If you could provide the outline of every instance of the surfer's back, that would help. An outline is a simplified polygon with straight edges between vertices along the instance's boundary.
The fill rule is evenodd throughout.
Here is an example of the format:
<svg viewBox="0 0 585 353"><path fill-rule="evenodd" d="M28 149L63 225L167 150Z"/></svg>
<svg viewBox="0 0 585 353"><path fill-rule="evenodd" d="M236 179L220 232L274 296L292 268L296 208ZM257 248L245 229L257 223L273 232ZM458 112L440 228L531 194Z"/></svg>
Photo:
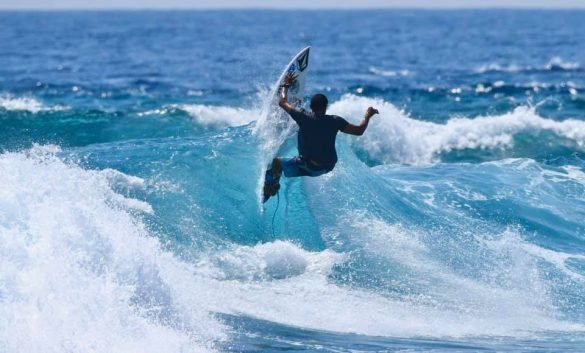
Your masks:
<svg viewBox="0 0 585 353"><path fill-rule="evenodd" d="M338 131L342 131L347 126L348 122L341 117L334 115L321 114L300 109L295 108L288 113L299 126L298 139L298 150L300 155L327 169L332 169L335 165L337 161L337 154L335 148L335 142Z"/></svg>

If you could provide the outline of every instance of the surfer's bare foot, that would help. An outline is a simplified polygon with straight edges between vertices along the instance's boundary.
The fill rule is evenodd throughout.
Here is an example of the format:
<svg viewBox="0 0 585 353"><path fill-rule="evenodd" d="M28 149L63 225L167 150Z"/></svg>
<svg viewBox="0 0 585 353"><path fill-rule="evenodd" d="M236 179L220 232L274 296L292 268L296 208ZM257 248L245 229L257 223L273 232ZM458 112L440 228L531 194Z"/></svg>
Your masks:
<svg viewBox="0 0 585 353"><path fill-rule="evenodd" d="M268 169L265 174L264 184L263 191L263 201L265 202L272 196L276 195L280 188L279 180L280 178L280 171L281 167L280 165L280 161L278 161L277 164L273 164L272 168ZM278 170L278 173L275 173L274 170Z"/></svg>
<svg viewBox="0 0 585 353"><path fill-rule="evenodd" d="M281 163L280 158L274 158L272 164L272 172L275 178L278 179L280 178L282 170L282 166Z"/></svg>
<svg viewBox="0 0 585 353"><path fill-rule="evenodd" d="M265 185L264 188L263 192L264 196L264 202L265 202L272 196L276 195L278 192L280 188L280 184L279 183L275 183L270 185Z"/></svg>

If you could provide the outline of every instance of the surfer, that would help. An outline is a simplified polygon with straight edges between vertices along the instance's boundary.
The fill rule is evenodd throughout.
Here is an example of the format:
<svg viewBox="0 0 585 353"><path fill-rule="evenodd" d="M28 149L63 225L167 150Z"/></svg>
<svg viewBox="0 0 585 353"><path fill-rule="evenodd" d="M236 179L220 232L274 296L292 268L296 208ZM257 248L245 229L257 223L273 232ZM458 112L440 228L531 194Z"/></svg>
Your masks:
<svg viewBox="0 0 585 353"><path fill-rule="evenodd" d="M279 106L288 113L299 126L298 137L298 156L290 158L277 157L273 159L271 167L266 170L264 188L264 202L277 193L280 187L279 180L283 172L286 177L310 176L315 177L328 173L333 169L337 161L337 154L335 148L335 142L338 131L359 136L364 133L372 116L379 113L375 108L369 107L366 112L363 120L360 125L353 125L341 117L334 115L326 115L328 100L325 95L318 93L313 96L310 103L311 113L303 109L296 108L287 100L288 88L295 83L295 76L290 72L285 78L280 92Z"/></svg>

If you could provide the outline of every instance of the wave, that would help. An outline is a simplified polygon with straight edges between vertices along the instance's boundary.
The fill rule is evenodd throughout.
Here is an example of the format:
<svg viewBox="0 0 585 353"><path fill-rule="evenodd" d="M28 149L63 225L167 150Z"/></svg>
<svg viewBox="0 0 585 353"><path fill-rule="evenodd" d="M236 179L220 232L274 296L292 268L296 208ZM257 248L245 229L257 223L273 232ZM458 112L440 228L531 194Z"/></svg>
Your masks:
<svg viewBox="0 0 585 353"><path fill-rule="evenodd" d="M486 64L476 69L476 72L480 73L499 72L513 73L528 72L564 71L568 71L570 72L583 70L578 62L568 62L559 57L552 57L545 65L539 66L522 66L514 64L506 65L495 63Z"/></svg>
<svg viewBox="0 0 585 353"><path fill-rule="evenodd" d="M402 324L389 318L380 320L386 329L400 335L410 332L421 333L425 328L439 335L508 335L512 333L522 336L532 331L563 329L582 331L582 325L559 322L556 301L565 302L566 292L555 298L554 291L575 290L569 297L581 295L585 276L568 268L565 262L571 258L582 260L582 256L547 249L525 240L534 238L513 227L503 229L482 219L489 212L484 209L496 196L472 181L489 179L491 165L484 164L470 168L446 165L423 167L388 165L365 170L346 157L331 175L325 178L308 180L308 194L324 238L331 244L338 244L352 254L353 260L342 266L347 272L335 277L349 280L354 287L375 288L377 293L387 291L386 299L392 301L393 317L401 317ZM557 278L557 270L576 282L569 285ZM425 314L426 322L411 314L418 311ZM498 186L486 181L490 188L503 192ZM565 308L569 314L575 309L570 304ZM550 185L543 185L542 190L549 191ZM495 173L499 181L506 177ZM434 321L436 326L425 326ZM548 264L558 268L550 270Z"/></svg>
<svg viewBox="0 0 585 353"><path fill-rule="evenodd" d="M452 86L431 86L407 89L395 87L382 87L374 85L362 85L350 86L348 90L363 96L406 95L428 97L435 100L438 96L448 97L451 96L464 96L484 94L497 94L510 97L515 96L517 100L521 95L524 102L526 95L531 96L537 93L544 93L558 97L564 95L568 94L574 97L579 95L585 88L570 81L558 83L547 83L535 81L520 83L510 83L503 80L496 80L494 81L479 81L470 85Z"/></svg>
<svg viewBox="0 0 585 353"><path fill-rule="evenodd" d="M363 137L351 140L352 145L369 161L375 164L387 163L427 164L442 161L481 161L512 157L539 158L547 153L552 157L575 152L582 152L585 148L585 122L574 119L558 121L541 117L533 107L519 107L506 114L471 118L459 117L450 118L444 124L415 119L385 100L347 94L331 104L329 111L344 117L358 124L367 106L377 106L381 113L372 120L371 126ZM245 125L255 122L257 132L262 125L266 129L276 129L273 134L283 133L277 138L268 136L262 144L273 143L287 137L294 129L291 119L285 117L279 120L280 128L271 122L276 120L267 117L261 109L197 104L172 104L137 114L152 117L177 114L181 117L190 117L195 124L186 119L181 122L183 131L200 127L218 129ZM73 128L86 128L87 124L102 124L104 120L121 123L119 129L128 129L128 124L118 118L118 114L99 111L69 111L65 114L50 117L36 128L35 122L27 122L38 136L39 141L55 141L54 137ZM132 132L139 137L159 136L167 132L176 135L177 121L155 123L156 119L146 122ZM85 140L77 141L78 134L72 134L68 143L73 144L101 141L104 137L100 129L95 129L95 141L92 134L83 134ZM34 100L25 108L32 112L63 109L60 107L47 107ZM505 84L481 87L475 89L480 91L505 89ZM535 149L537 145L546 147L546 152ZM462 94L460 89L449 91L453 94ZM127 137L127 132L119 130L121 135ZM270 159L260 163L263 167ZM275 153L266 153L271 156Z"/></svg>
<svg viewBox="0 0 585 353"><path fill-rule="evenodd" d="M200 104L173 104L162 108L139 113L140 116L157 115L163 115L179 111L185 112L199 124L205 126L213 126L217 127L232 126L239 126L247 124L258 119L260 111L235 107L206 105Z"/></svg>
<svg viewBox="0 0 585 353"><path fill-rule="evenodd" d="M408 76L412 75L412 71L411 73L410 71L405 69L396 71L392 70L388 70L377 68L372 66L369 68L369 72L373 74L378 76L389 77L404 76Z"/></svg>
<svg viewBox="0 0 585 353"><path fill-rule="evenodd" d="M345 266L351 254L331 251L307 252L288 242L280 241L252 246L232 246L227 250L212 254L199 263L199 273L219 281L206 283L213 292L208 303L218 312L252 317L301 328L377 336L428 337L461 337L477 335L527 335L531 332L545 330L580 331L584 329L581 325L559 321L551 317L547 295L530 296L531 300L526 300L527 294L540 287L535 282L524 281L512 288L499 288L457 275L429 257L429 250L417 234L382 220L363 217L356 222L348 221L341 226L355 231L353 241L359 242L370 255L396 260L407 269L406 278L419 278L433 286L424 293L382 293L375 290L358 288L354 283L338 284L330 278L335 274L334 266ZM405 284L397 273L394 283L397 287ZM391 266L384 271L395 270Z"/></svg>
<svg viewBox="0 0 585 353"><path fill-rule="evenodd" d="M233 246L228 249L209 254L203 259L199 261L200 269L218 280L259 281L266 281L290 278L303 275L310 275L327 276L334 265L342 263L346 259L346 255L329 250L318 252L311 252L303 249L287 241L277 240L277 241L250 246Z"/></svg>
<svg viewBox="0 0 585 353"><path fill-rule="evenodd" d="M110 171L90 171L65 163L55 156L56 148L38 146L21 153L7 153L0 155L1 182L4 186L0 203L0 284L0 314L3 318L0 328L1 349L11 352L55 352L87 350L106 352L139 351L146 352L179 351L187 347L195 351L213 351L212 342L226 337L221 324L196 307L184 308L172 294L173 290L168 272L181 267L174 259L160 249L160 245L149 233L139 217L141 211L151 209L144 202L127 198L112 191L110 187L111 179L126 179L132 183L138 181Z"/></svg>
<svg viewBox="0 0 585 353"><path fill-rule="evenodd" d="M61 111L69 108L60 105L48 106L42 103L34 98L30 97L20 97L4 96L0 96L0 108L4 109L8 111L27 111L31 113L37 113L47 111Z"/></svg>
<svg viewBox="0 0 585 353"><path fill-rule="evenodd" d="M516 143L515 138L522 134L536 135L547 132L567 140L575 146L571 148L578 150L585 148L585 122L572 119L557 121L538 116L534 108L526 107L519 107L507 114L472 118L451 118L445 124L441 124L414 119L384 100L347 95L331 105L330 112L346 117L357 124L369 105L379 108L380 115L373 118L370 126L364 136L354 141L354 145L368 154L370 158L383 163L430 164L440 160L441 154L467 150L505 150L512 149ZM538 143L536 138L533 143Z"/></svg>
<svg viewBox="0 0 585 353"><path fill-rule="evenodd" d="M511 112L500 115L469 118L457 117L451 118L444 124L415 119L385 100L347 94L331 104L329 111L357 124L368 106L377 106L381 113L373 119L370 127L364 136L352 141L353 146L367 154L367 159L377 163L428 164L450 159L449 155L453 154L453 158L462 153L461 158L475 160L514 157L537 157L534 145L542 146L542 141L546 141L551 151L558 149L560 154L565 148L569 153L585 150L585 122L574 119L559 121L544 118L538 115L534 107L519 107ZM254 122L258 125L263 113L255 108L239 108L224 106L194 105L175 105L142 113L143 115L166 114L177 111L185 111L201 125L214 127L239 126ZM504 84L494 84L495 90L505 89ZM291 129L283 129L288 137ZM486 87L477 88L485 91Z"/></svg>
<svg viewBox="0 0 585 353"><path fill-rule="evenodd" d="M436 259L424 233L370 214L329 207L345 221L322 224L321 234L328 242L349 244L348 249L336 246L322 250L309 251L286 239L253 245L240 245L226 240L191 250L193 254L185 258L164 249L161 244L183 234L160 234L150 229L144 218L157 214L153 204L116 193L114 189L142 189L152 181L110 169L87 170L56 157L64 151L52 146L37 146L24 152L0 154L0 182L4 185L0 206L0 314L10 326L1 326L0 340L7 351L45 352L79 349L91 344L94 351L213 351L229 338L230 330L213 314L218 313L256 318L303 328L370 335L413 337L458 337L484 335L522 336L528 332L545 330L582 331L583 326L554 319L546 294L531 296L526 294L541 284L542 278L532 278L510 288L494 286L457 274ZM362 251L377 260L369 267L376 267L381 258L397 263L399 267L385 267L383 273L396 273L394 284L404 286L419 277L413 287L429 282L424 293L385 292L337 279L345 268L361 260L351 259ZM563 253L546 252L523 242L512 247L503 242L489 245L502 253L512 252L520 275L533 271L532 262L514 249L521 248L527 254L558 262L566 260ZM338 182L347 185L343 171L357 171L350 159L351 166L337 170L326 178L310 181L320 188ZM340 188L327 196L348 198ZM227 194L240 187L227 184L224 189ZM401 267L406 277L418 273L406 282L401 282ZM237 227L244 237L254 230ZM230 212L230 205L220 204L222 212ZM313 208L318 215L328 209ZM350 232L350 238L342 238L342 232ZM583 177L573 170L574 178Z"/></svg>
<svg viewBox="0 0 585 353"><path fill-rule="evenodd" d="M583 87L577 86L571 81L558 84L549 84L535 81L523 84L508 84L501 80L493 82L487 82L479 83L470 88L476 93L502 93L508 95L542 92L553 93L567 93L573 96L577 96L579 91L583 90Z"/></svg>

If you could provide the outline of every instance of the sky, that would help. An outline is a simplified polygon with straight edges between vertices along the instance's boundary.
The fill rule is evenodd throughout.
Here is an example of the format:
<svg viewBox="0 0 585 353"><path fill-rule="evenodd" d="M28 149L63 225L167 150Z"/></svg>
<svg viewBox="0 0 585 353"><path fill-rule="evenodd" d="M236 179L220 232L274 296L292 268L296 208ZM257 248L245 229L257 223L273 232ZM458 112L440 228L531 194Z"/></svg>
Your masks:
<svg viewBox="0 0 585 353"><path fill-rule="evenodd" d="M585 8L585 0L92 0L0 0L0 9L127 9L203 9L216 8L220 9L231 8L274 8L278 9L297 8L313 9L318 8L348 9L355 8L486 8Z"/></svg>

